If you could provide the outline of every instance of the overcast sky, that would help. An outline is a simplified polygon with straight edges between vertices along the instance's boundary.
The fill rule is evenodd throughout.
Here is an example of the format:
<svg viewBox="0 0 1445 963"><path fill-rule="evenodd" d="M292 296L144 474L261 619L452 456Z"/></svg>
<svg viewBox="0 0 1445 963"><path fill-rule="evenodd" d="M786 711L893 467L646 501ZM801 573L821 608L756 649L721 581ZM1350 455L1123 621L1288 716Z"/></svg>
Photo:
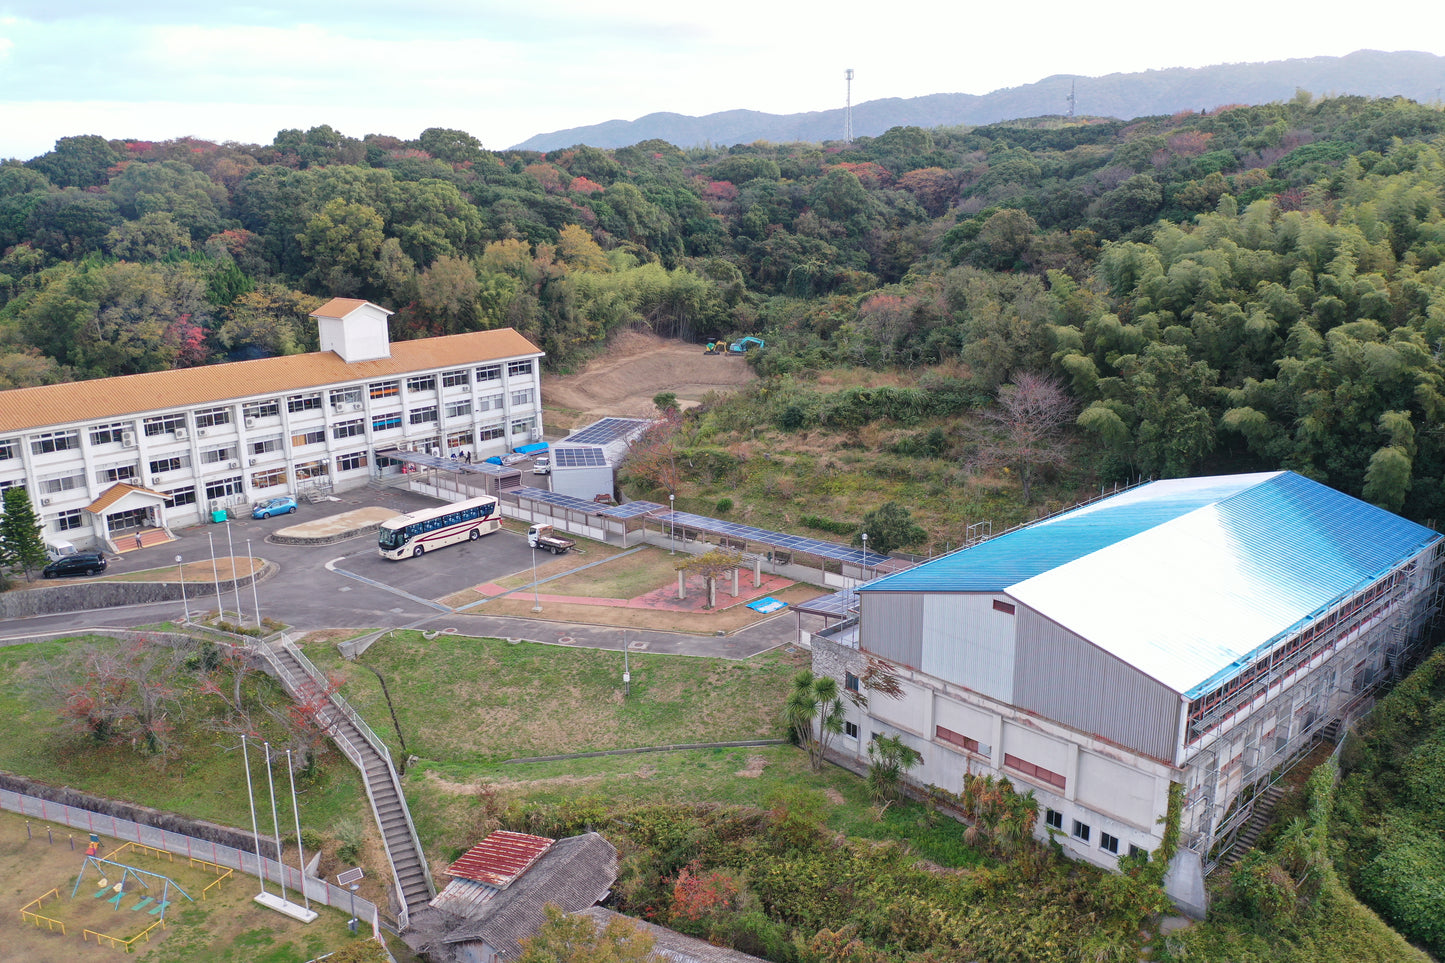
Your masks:
<svg viewBox="0 0 1445 963"><path fill-rule="evenodd" d="M409 138L429 127L460 128L499 150L538 133L667 111L695 115L736 108L788 114L843 106L845 69L854 67L853 102L951 92L981 94L1065 73L1089 76L1171 67L1347 54L1356 49L1445 51L1445 6L1435 0L1412 0L1353 11L1229 0L1177 6L1140 0L1106 3L843 3L749 0L702 4L673 0L496 2L476 0L0 0L0 157L28 158L49 150L58 137L79 134L158 140L190 135L209 140L270 143L278 130L329 124L351 137L381 132Z"/></svg>

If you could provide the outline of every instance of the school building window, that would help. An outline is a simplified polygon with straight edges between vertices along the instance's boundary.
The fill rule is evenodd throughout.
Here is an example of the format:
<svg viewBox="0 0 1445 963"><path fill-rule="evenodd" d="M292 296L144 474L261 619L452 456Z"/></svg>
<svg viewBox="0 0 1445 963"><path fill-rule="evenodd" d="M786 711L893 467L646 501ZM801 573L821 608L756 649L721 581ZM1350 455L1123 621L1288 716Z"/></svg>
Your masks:
<svg viewBox="0 0 1445 963"><path fill-rule="evenodd" d="M165 506L169 508L192 504L197 502L196 491L193 485L161 492L165 497Z"/></svg>
<svg viewBox="0 0 1445 963"><path fill-rule="evenodd" d="M313 444L319 444L325 441L325 428L317 428L310 430L293 434L291 440L293 447L301 447Z"/></svg>
<svg viewBox="0 0 1445 963"><path fill-rule="evenodd" d="M860 678L851 672L845 671L845 688L849 691L856 692L860 692Z"/></svg>
<svg viewBox="0 0 1445 963"><path fill-rule="evenodd" d="M333 439L341 439L349 437L360 436L365 434L364 420L358 419L351 421L338 423L332 426L331 433Z"/></svg>
<svg viewBox="0 0 1445 963"><path fill-rule="evenodd" d="M510 377L531 375L533 370L533 364L530 359L525 361L513 361L508 363L507 373Z"/></svg>
<svg viewBox="0 0 1445 963"><path fill-rule="evenodd" d="M143 429L146 436L150 437L184 430L187 424L185 414L170 414L172 415L161 416L143 419Z"/></svg>
<svg viewBox="0 0 1445 963"><path fill-rule="evenodd" d="M328 462L323 459L296 464L294 473L297 481L328 475Z"/></svg>
<svg viewBox="0 0 1445 963"><path fill-rule="evenodd" d="M205 491L207 499L220 499L242 494L244 490L241 476L236 476L229 478L215 480L207 483Z"/></svg>
<svg viewBox="0 0 1445 963"><path fill-rule="evenodd" d="M1117 855L1119 851L1119 839L1111 834L1101 831L1099 847L1103 850L1112 854Z"/></svg>
<svg viewBox="0 0 1445 963"><path fill-rule="evenodd" d="M437 421L437 407L433 405L411 411L408 416L410 424L414 425Z"/></svg>
<svg viewBox="0 0 1445 963"><path fill-rule="evenodd" d="M1051 809L1046 809L1045 816L1045 825L1051 828L1062 831L1064 827L1064 818L1062 812Z"/></svg>
<svg viewBox="0 0 1445 963"><path fill-rule="evenodd" d="M402 423L401 414L390 414L384 415L373 416L372 425L373 431L381 431L399 428Z"/></svg>
<svg viewBox="0 0 1445 963"><path fill-rule="evenodd" d="M285 467L256 472L251 475L252 487L256 489L274 487L286 484L289 475Z"/></svg>
<svg viewBox="0 0 1445 963"><path fill-rule="evenodd" d="M31 442L32 453L36 455L75 449L79 448L78 430L42 433L34 437Z"/></svg>
<svg viewBox="0 0 1445 963"><path fill-rule="evenodd" d="M190 466L190 458L188 453L179 453L174 455L164 456L152 460L149 464L151 474L159 474L167 472L180 470Z"/></svg>
<svg viewBox="0 0 1445 963"><path fill-rule="evenodd" d="M470 385L470 379L469 372L465 369L458 369L442 373L442 379L443 387L448 388L452 387L465 386Z"/></svg>
<svg viewBox="0 0 1445 963"><path fill-rule="evenodd" d="M63 512L56 516L54 526L56 531L65 531L78 529L83 526L82 513L80 509L75 509L69 511Z"/></svg>
<svg viewBox="0 0 1445 963"><path fill-rule="evenodd" d="M1091 833L1091 827L1077 820L1073 820L1073 827L1072 836L1086 842L1090 841Z"/></svg>
<svg viewBox="0 0 1445 963"><path fill-rule="evenodd" d="M319 410L322 406L320 392L311 394L291 396L287 398L287 409L289 413L297 413L310 410Z"/></svg>
<svg viewBox="0 0 1445 963"><path fill-rule="evenodd" d="M469 399L463 401L452 403L445 406L445 416L449 419L471 415L472 409L472 401Z"/></svg>
<svg viewBox="0 0 1445 963"><path fill-rule="evenodd" d="M502 425L496 425L484 426L479 429L478 434L479 440L484 441L499 439L504 437L504 430Z"/></svg>
<svg viewBox="0 0 1445 963"><path fill-rule="evenodd" d="M533 396L531 388L511 392L511 402L514 407L521 407L531 405Z"/></svg>
<svg viewBox="0 0 1445 963"><path fill-rule="evenodd" d="M478 367L476 370L476 378L478 383L497 380L501 379L501 370L500 365L495 364Z"/></svg>
<svg viewBox="0 0 1445 963"><path fill-rule="evenodd" d="M115 424L91 426L89 430L92 445L118 444L123 442L124 433L133 429L133 425L129 423L115 423Z"/></svg>
<svg viewBox="0 0 1445 963"><path fill-rule="evenodd" d="M264 401L250 404L243 406L243 417L247 419L256 419L279 416L279 404L274 398Z"/></svg>
<svg viewBox="0 0 1445 963"><path fill-rule="evenodd" d="M407 383L407 388L409 392L423 392L434 391L436 387L435 376L428 375L408 378Z"/></svg>
<svg viewBox="0 0 1445 963"><path fill-rule="evenodd" d="M219 407L197 412L195 418L197 428L217 427L231 424L231 412L229 408Z"/></svg>
<svg viewBox="0 0 1445 963"><path fill-rule="evenodd" d="M845 735L850 738L857 739L859 734L859 727L854 723L845 721L844 726Z"/></svg>
<svg viewBox="0 0 1445 963"><path fill-rule="evenodd" d="M399 395L399 383L394 380L390 381L373 383L369 385L369 395L372 400L395 396Z"/></svg>
<svg viewBox="0 0 1445 963"><path fill-rule="evenodd" d="M133 463L121 465L114 465L103 467L95 473L95 481L101 484L130 481L138 477L139 469L138 464Z"/></svg>
<svg viewBox="0 0 1445 963"><path fill-rule="evenodd" d="M1065 776L1026 761L1018 757L1006 753L1004 757L1004 765L1024 775L1062 790L1066 784Z"/></svg>
<svg viewBox="0 0 1445 963"><path fill-rule="evenodd" d="M338 472L351 471L367 467L368 461L367 453L362 451L339 455L336 460Z"/></svg>
<svg viewBox="0 0 1445 963"><path fill-rule="evenodd" d="M282 450L282 440L279 435L271 437L257 440L251 443L250 447L252 455L260 455L272 452L276 452Z"/></svg>

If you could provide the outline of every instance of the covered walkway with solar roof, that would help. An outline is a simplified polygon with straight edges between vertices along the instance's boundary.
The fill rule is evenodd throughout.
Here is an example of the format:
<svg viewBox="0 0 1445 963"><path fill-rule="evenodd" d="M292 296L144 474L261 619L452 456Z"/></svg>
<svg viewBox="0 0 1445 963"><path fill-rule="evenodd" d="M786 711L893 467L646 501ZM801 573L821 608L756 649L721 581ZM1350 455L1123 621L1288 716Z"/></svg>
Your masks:
<svg viewBox="0 0 1445 963"><path fill-rule="evenodd" d="M485 462L471 463L447 456L400 449L381 449L376 451L377 468L382 468L383 460L402 464L403 478L414 491L447 501L456 501L487 495L500 495L521 487L522 472L516 467Z"/></svg>

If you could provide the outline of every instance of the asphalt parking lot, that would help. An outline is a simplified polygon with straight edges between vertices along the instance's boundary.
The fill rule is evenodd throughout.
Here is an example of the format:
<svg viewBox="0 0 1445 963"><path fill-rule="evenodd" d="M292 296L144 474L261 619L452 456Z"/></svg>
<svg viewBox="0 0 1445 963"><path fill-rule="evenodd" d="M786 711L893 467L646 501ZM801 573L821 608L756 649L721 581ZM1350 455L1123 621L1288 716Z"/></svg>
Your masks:
<svg viewBox="0 0 1445 963"><path fill-rule="evenodd" d="M437 599L479 584L529 569L532 561L532 552L522 534L501 530L477 539L429 552L420 557L391 561L380 556L372 539L354 539L334 547L345 549L345 555L331 565L335 569L387 585L422 598ZM286 546L268 546L268 553L278 553Z"/></svg>

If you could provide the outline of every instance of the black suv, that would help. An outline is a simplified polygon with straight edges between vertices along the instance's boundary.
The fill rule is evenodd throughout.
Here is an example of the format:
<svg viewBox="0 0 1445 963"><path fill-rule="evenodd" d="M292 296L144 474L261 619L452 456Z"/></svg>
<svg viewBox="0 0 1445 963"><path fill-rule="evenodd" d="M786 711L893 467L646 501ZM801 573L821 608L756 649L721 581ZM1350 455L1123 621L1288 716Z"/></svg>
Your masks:
<svg viewBox="0 0 1445 963"><path fill-rule="evenodd" d="M63 556L47 565L42 572L43 578L52 578L79 575L95 575L107 569L107 561L102 553L76 553Z"/></svg>

